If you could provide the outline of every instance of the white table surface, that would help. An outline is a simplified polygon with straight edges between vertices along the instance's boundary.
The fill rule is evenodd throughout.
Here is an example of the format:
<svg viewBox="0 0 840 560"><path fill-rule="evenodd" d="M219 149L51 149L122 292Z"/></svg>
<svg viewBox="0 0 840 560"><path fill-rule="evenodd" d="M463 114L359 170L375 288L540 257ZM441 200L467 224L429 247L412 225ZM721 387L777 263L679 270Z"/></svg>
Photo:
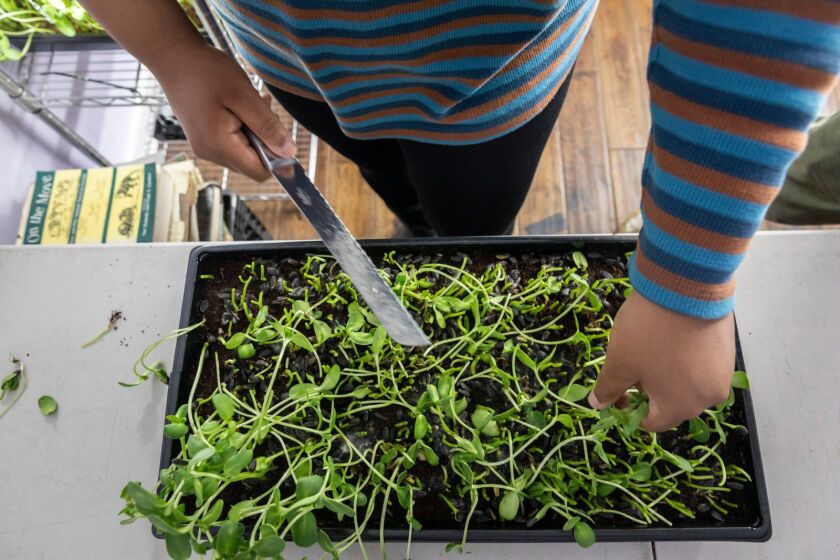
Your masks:
<svg viewBox="0 0 840 560"><path fill-rule="evenodd" d="M156 479L166 387L156 382L129 389L118 386L117 380L130 380L131 363L152 339L177 327L189 245L149 245L128 247L0 248L0 361L13 354L25 363L30 385L17 405L0 422L0 559L166 559L162 543L152 537L147 523L119 526L120 490L129 479L152 485ZM760 235L739 274L738 322L748 370L751 376L774 527L774 538L767 544L695 543L657 543L655 557L661 560L707 558L840 559L840 533L835 510L840 497L840 328L840 232L780 233ZM654 559L649 543L599 544L585 551L573 544L536 545L502 544L469 546L470 557L485 559ZM98 344L83 350L79 346L105 326L112 310L121 310L126 318ZM444 554L442 544L414 544L411 556L416 560L459 556ZM35 401L42 394L50 394L60 403L57 415L42 417ZM173 344L160 347L154 356L171 365ZM402 544L389 548L389 559L402 558ZM285 557L293 559L304 555L290 546ZM11 364L0 362L0 376L11 370Z"/></svg>

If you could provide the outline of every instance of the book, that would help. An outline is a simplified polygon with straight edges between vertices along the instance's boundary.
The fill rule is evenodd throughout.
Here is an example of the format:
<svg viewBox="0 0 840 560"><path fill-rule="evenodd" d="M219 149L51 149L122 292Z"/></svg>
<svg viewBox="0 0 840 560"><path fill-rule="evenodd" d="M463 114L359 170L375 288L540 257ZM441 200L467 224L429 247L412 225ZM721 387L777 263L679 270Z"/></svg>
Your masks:
<svg viewBox="0 0 840 560"><path fill-rule="evenodd" d="M155 237L157 183L158 170L155 163L83 170L79 169L38 172L23 211L18 242L25 245L83 244L92 243L138 243L167 240Z"/></svg>
<svg viewBox="0 0 840 560"><path fill-rule="evenodd" d="M25 202L18 234L18 244L30 245L114 243L137 243L171 241L217 241L231 238L225 227L221 186L204 182L194 161L184 157L177 157L163 164L142 163L103 168L62 170L38 172Z"/></svg>

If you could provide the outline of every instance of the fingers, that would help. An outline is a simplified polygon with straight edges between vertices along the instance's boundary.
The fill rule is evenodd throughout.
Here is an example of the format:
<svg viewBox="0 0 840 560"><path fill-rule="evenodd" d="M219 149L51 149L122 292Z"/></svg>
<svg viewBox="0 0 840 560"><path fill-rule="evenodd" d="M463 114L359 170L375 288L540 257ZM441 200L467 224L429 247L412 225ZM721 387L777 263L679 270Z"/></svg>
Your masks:
<svg viewBox="0 0 840 560"><path fill-rule="evenodd" d="M236 116L220 106L214 116L214 125L213 130L202 133L194 137L188 134L193 150L198 157L209 160L245 175L256 181L264 181L271 176L241 130L242 122Z"/></svg>
<svg viewBox="0 0 840 560"><path fill-rule="evenodd" d="M280 156L291 157L295 155L296 148L280 119L270 108L270 98L266 101L260 94L249 85L248 90L239 95L230 104L228 108L250 129L263 141L270 151Z"/></svg>
<svg viewBox="0 0 840 560"><path fill-rule="evenodd" d="M588 399L589 405L598 410L604 409L616 403L623 398L627 390L637 381L631 377L623 374L619 369L614 369L605 364L599 374L595 388L589 394Z"/></svg>

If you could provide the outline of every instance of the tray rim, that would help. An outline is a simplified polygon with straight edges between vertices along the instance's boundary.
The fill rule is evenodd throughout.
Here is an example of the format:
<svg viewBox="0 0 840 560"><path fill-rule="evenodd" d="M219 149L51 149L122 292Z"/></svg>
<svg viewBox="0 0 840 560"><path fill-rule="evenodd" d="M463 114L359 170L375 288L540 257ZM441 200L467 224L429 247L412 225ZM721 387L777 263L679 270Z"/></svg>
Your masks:
<svg viewBox="0 0 840 560"><path fill-rule="evenodd" d="M749 432L750 454L754 471L759 520L756 525L736 527L644 527L628 529L594 529L597 542L702 541L767 542L773 534L767 490L752 399L750 391L740 391ZM360 239L359 242L364 249L372 251L429 248L435 247L473 249L491 246L524 248L537 246L556 245L558 251L582 248L589 245L605 246L619 246L629 252L635 248L636 234L583 234L576 235L452 237L390 239ZM315 240L289 240L199 245L190 250L179 324L179 328L189 326L199 262L204 255L223 253L262 253L276 251L298 251L328 252L322 242ZM498 542L535 543L574 542L573 533L559 529L477 529L470 529L467 543L489 543ZM186 350L186 337L178 337L166 401L165 415L174 414L178 406L178 397ZM460 540L461 528L455 529L426 529L412 534L412 542L435 542L446 543ZM170 465L175 442L162 436L160 470ZM384 540L391 542L404 542L408 536L407 529L384 529ZM738 333L736 320L736 369L746 371ZM362 537L366 542L379 540L379 529L367 529ZM332 538L347 535L349 531L336 528L323 528ZM163 537L153 529L156 538Z"/></svg>

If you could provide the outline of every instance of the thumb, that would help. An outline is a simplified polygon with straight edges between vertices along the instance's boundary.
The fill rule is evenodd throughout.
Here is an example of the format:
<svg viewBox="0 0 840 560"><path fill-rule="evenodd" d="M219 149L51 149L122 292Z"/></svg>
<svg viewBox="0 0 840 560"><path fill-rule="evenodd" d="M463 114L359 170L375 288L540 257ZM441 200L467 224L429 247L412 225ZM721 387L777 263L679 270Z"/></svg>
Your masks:
<svg viewBox="0 0 840 560"><path fill-rule="evenodd" d="M263 141L270 151L278 155L286 157L294 156L296 152L296 147L277 114L272 111L269 105L261 97L256 90L250 89L249 94L240 96L235 107L229 107L252 132Z"/></svg>
<svg viewBox="0 0 840 560"><path fill-rule="evenodd" d="M614 404L623 397L628 389L635 384L637 380L621 374L619 369L612 369L606 363L600 372L595 387L589 394L588 399L590 406L597 410L601 410Z"/></svg>

